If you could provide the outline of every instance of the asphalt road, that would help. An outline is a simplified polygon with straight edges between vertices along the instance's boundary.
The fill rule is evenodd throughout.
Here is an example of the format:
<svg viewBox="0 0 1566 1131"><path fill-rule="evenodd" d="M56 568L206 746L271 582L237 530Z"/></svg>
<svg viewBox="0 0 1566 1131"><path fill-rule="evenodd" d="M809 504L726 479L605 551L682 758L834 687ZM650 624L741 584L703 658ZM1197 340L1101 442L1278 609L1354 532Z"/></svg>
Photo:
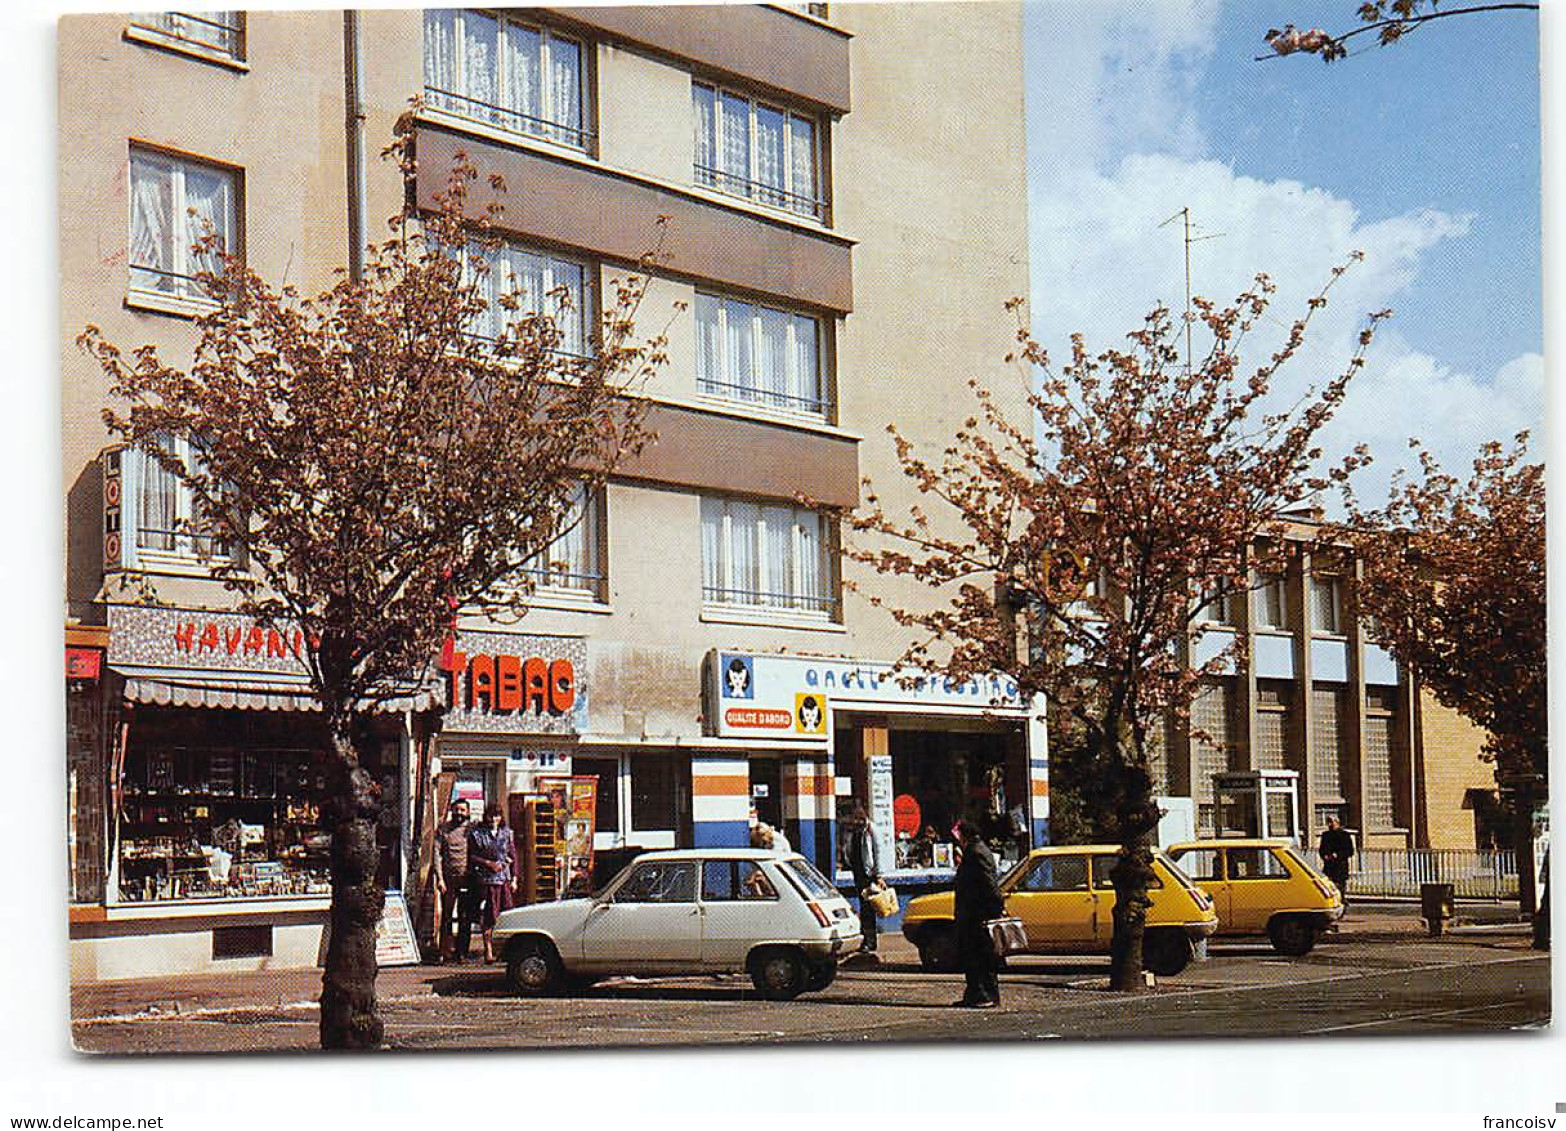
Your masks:
<svg viewBox="0 0 1566 1131"><path fill-rule="evenodd" d="M1282 959L1264 945L1215 944L1210 958L1142 995L1109 994L1104 960L1016 958L1002 977L1002 1008L982 1012L951 1007L961 992L961 976L923 974L910 962L843 971L829 989L784 1004L758 1000L743 976L614 980L572 997L522 1001L507 993L496 970L424 968L382 988L382 1010L391 1049L472 1049L677 1046L766 1043L1153 1038L1183 1036L1367 1035L1494 1031L1549 1024L1549 960L1515 933L1427 939L1330 939L1304 959ZM317 1041L315 1004L301 1000L270 1005L222 1005L185 1011L77 1017L73 1026L78 1049L108 1053L166 1053L311 1050Z"/></svg>

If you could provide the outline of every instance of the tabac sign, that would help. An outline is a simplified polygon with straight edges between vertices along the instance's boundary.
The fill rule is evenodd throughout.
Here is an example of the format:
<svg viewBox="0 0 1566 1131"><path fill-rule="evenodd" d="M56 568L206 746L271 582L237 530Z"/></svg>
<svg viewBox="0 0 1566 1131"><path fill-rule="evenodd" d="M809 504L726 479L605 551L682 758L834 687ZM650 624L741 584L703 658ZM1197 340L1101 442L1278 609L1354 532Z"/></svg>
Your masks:
<svg viewBox="0 0 1566 1131"><path fill-rule="evenodd" d="M707 730L722 737L753 737L825 743L829 735L828 714L830 709L904 710L946 714L998 714L1018 716L1026 711L1015 681L999 674L957 683L938 675L921 675L906 670L897 674L892 664L800 656L761 655L715 651L707 656Z"/></svg>
<svg viewBox="0 0 1566 1131"><path fill-rule="evenodd" d="M573 734L585 729L587 716L586 649L584 638L467 631L458 634L443 671L446 703L445 730L462 732Z"/></svg>

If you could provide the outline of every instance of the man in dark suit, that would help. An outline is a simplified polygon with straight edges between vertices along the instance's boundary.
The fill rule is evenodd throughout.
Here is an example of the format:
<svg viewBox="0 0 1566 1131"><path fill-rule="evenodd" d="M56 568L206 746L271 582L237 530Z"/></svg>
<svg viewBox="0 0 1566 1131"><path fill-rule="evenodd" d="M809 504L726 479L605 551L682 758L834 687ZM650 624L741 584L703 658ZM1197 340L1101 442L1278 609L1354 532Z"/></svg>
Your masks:
<svg viewBox="0 0 1566 1131"><path fill-rule="evenodd" d="M1322 871L1338 887L1345 909L1347 906L1347 894L1346 889L1350 872L1350 860L1356 854L1352 836L1343 829L1335 816L1329 816L1326 821L1326 828L1320 837L1318 853L1322 862Z"/></svg>
<svg viewBox="0 0 1566 1131"><path fill-rule="evenodd" d="M963 853L956 871L954 889L954 916L959 952L966 979L964 997L955 1004L962 1007L993 1008L999 1004L997 959L992 940L984 924L1004 914L1004 900L998 886L997 864L976 823L964 817L953 830Z"/></svg>

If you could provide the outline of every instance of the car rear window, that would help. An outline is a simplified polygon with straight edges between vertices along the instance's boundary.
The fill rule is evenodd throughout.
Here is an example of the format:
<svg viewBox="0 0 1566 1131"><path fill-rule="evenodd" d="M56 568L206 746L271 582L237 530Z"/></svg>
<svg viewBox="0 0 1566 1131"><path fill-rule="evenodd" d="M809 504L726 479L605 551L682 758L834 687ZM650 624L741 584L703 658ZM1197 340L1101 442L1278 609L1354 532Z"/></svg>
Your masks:
<svg viewBox="0 0 1566 1131"><path fill-rule="evenodd" d="M795 857L778 862L782 871L798 884L802 891L808 898L817 899L836 897L839 893L835 886L812 865L802 858Z"/></svg>
<svg viewBox="0 0 1566 1131"><path fill-rule="evenodd" d="M1095 854L1092 858L1093 887L1099 890L1111 890L1113 886L1111 874L1119 859L1119 854ZM1148 884L1149 890L1161 889L1163 885L1156 869Z"/></svg>

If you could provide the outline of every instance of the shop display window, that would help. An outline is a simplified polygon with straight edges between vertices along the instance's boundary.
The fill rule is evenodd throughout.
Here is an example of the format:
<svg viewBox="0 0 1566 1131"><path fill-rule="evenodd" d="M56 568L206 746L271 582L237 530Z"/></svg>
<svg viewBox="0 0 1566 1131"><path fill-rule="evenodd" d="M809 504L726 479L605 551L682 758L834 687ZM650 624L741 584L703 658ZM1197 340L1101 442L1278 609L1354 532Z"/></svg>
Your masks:
<svg viewBox="0 0 1566 1131"><path fill-rule="evenodd" d="M891 738L893 804L898 826L894 857L898 869L950 868L955 861L951 827L964 816L976 821L1002 868L1025 854L1031 844L1025 805L1027 783L1026 754L1021 743L1011 734L933 730L892 730Z"/></svg>
<svg viewBox="0 0 1566 1131"><path fill-rule="evenodd" d="M324 771L308 750L160 746L138 749L133 745L125 760L119 846L119 898L123 901L247 898L328 894L330 834L321 828L320 799L324 790Z"/></svg>

